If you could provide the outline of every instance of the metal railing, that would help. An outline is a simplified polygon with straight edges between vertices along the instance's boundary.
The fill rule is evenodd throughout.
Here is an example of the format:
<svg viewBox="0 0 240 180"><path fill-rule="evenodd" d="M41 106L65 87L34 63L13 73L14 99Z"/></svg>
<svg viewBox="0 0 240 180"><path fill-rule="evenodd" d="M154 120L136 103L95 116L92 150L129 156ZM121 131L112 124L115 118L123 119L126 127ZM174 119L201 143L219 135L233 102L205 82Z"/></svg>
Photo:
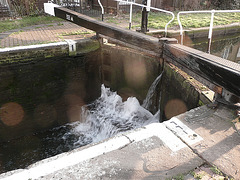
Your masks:
<svg viewBox="0 0 240 180"><path fill-rule="evenodd" d="M50 0L47 2L52 2L52 3L60 5L81 13L90 16L99 16L99 10L95 10L89 5L86 2L82 0ZM103 22L104 13L104 9L102 4L100 0L97 0L100 8L101 10L101 14L102 20ZM94 12L97 11L98 11L98 12Z"/></svg>
<svg viewBox="0 0 240 180"><path fill-rule="evenodd" d="M201 11L180 11L177 15L178 25L179 23L180 29L180 43L183 44L183 29L180 19L180 14L187 14L196 13L194 14L199 13L211 13L211 18L209 30L208 37L208 47L207 52L210 53L212 38L213 28L214 14L217 13L233 13L240 12L240 10L203 10Z"/></svg>
<svg viewBox="0 0 240 180"><path fill-rule="evenodd" d="M1 0L0 3L0 18L3 17L7 17L11 16L11 12L10 7L7 0Z"/></svg>
<svg viewBox="0 0 240 180"><path fill-rule="evenodd" d="M9 8L9 5L7 0L1 0L0 3L0 5L4 6Z"/></svg>
<svg viewBox="0 0 240 180"><path fill-rule="evenodd" d="M151 9L157 11L165 13L170 14L172 15L172 19L165 25L165 38L167 35L167 28L170 23L174 20L175 16L173 12L157 8L153 7L150 6L150 3L149 3L146 5L141 4L137 3L127 0L117 0L115 1L123 2L129 4L130 4L130 12L129 25L129 29L131 29L132 19L132 7L133 5L138 6L143 8L145 7L147 11L150 11ZM149 0L148 2L150 2Z"/></svg>
<svg viewBox="0 0 240 180"><path fill-rule="evenodd" d="M101 8L102 18L102 22L104 19L104 10L103 6L100 1L101 0L98 0L99 5Z"/></svg>

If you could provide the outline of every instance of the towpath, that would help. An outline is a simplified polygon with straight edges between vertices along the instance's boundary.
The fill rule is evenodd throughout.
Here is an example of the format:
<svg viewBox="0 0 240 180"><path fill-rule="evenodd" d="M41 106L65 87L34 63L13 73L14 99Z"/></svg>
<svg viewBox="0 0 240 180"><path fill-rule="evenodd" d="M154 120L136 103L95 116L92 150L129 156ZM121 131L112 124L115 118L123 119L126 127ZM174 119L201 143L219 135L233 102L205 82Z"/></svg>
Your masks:
<svg viewBox="0 0 240 180"><path fill-rule="evenodd" d="M0 47L3 48L9 47L22 46L38 44L44 44L63 41L66 39L71 39L73 40L78 39L82 39L95 34L91 31L69 22L57 22L59 23L44 24L31 26L13 30L3 33L0 34Z"/></svg>

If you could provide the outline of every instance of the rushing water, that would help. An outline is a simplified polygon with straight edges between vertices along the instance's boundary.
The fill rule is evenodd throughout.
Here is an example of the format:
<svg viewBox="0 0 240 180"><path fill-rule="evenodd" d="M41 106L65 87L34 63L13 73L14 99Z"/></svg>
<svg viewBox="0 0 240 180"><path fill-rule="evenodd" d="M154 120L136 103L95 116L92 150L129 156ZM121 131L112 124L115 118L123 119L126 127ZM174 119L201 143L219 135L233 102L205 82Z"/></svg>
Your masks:
<svg viewBox="0 0 240 180"><path fill-rule="evenodd" d="M109 88L105 88L102 84L101 91L101 96L95 101L91 104L83 107L82 114L81 113L82 118L80 119L85 119L85 122L81 123L81 122L74 123L71 130L63 136L63 139L67 139L74 134L79 139L74 143L74 147L78 147L94 142L98 142L105 139L113 136L119 133L123 132L140 127L141 127L150 123L158 121L151 113L140 105L138 101L135 97L130 97L125 101L123 102L121 97L115 92L111 92Z"/></svg>
<svg viewBox="0 0 240 180"><path fill-rule="evenodd" d="M113 92L102 84L101 89L101 96L92 103L87 105L82 106L81 114L79 114L79 121L71 123L40 133L11 141L10 144L6 143L2 143L0 147L2 152L8 152L3 154L0 153L0 159L2 159L0 173L18 168L24 168L33 163L39 160L86 145L90 143L98 142L105 139L120 133L146 125L154 122L158 122L159 116L158 118L159 112L154 115L143 107L135 97L130 97L125 101L115 92ZM161 77L161 75L159 75L152 85L144 102L148 101L147 105L151 105L151 98ZM13 146L18 146L17 151ZM19 146L23 149L19 152Z"/></svg>

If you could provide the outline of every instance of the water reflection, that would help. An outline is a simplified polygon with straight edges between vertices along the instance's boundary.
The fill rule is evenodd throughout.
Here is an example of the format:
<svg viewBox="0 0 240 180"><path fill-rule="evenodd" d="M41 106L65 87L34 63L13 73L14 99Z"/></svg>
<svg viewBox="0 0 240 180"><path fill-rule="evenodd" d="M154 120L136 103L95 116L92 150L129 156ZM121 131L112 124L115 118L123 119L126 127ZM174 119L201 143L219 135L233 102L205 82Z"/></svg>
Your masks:
<svg viewBox="0 0 240 180"><path fill-rule="evenodd" d="M142 103L151 84L157 76L159 72L159 64L157 59L137 53L116 49L110 49L109 47L99 52L93 53L79 57L54 59L46 59L27 64L9 65L8 68L0 66L0 118L0 173L18 168L24 168L36 161L62 153L71 150L77 146L81 146L93 141L86 134L101 132L97 139L101 139L105 132L105 127L98 129L102 125L110 125L116 131L110 131L109 135L112 135L119 131L129 130L133 127L140 127L152 114L140 106L136 98L132 98L126 102L126 106L120 105L122 101L117 101L113 108L118 107L116 111L109 111L110 105L106 104L104 109L100 108L95 112L87 104L93 104L93 101L100 96L100 90L102 82L115 91L118 91L125 101L129 96L136 96ZM91 117L98 116L88 124L95 124L97 128L92 128L91 132L84 123L86 120L82 114L84 105L86 113L89 107ZM81 125L84 134L77 134L71 133L76 124ZM106 111L110 117L108 122L102 113ZM135 113L134 109L142 109L141 113ZM120 112L124 106L127 112ZM112 99L109 103L115 103ZM146 116L142 112L147 112ZM13 119L11 122L7 119ZM115 118L111 118L113 114Z"/></svg>
<svg viewBox="0 0 240 180"><path fill-rule="evenodd" d="M240 63L240 36L238 33L237 35L231 36L213 37L212 43L211 46L211 54L212 54L237 63ZM195 39L191 42L186 42L185 45L189 46L202 51L205 52L207 51L207 38L203 38L199 39Z"/></svg>
<svg viewBox="0 0 240 180"><path fill-rule="evenodd" d="M99 69L100 65L99 52L96 52L72 58L67 57L57 58L52 58L21 64L22 63L14 64L0 65L0 158L0 173L18 168L23 168L37 161L72 149L70 145L77 141L74 136L70 136L65 140L61 137L69 131L70 126L64 124L80 120L81 108L84 105L93 101L99 96L101 83L99 75Z"/></svg>
<svg viewBox="0 0 240 180"><path fill-rule="evenodd" d="M65 57L55 59L51 58L40 60L35 60L34 62L24 63L1 64L0 69L0 142L6 141L61 125L69 122L78 121L79 119L79 107L96 99L100 93L100 82L98 69L100 65L98 56L98 52L73 58Z"/></svg>

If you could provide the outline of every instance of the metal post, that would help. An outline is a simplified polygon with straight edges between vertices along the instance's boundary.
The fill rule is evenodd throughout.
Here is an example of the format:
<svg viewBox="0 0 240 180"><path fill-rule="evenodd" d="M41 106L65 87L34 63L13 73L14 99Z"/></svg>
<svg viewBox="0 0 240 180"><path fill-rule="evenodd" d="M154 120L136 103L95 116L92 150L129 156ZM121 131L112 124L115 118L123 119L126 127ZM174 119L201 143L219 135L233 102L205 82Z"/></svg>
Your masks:
<svg viewBox="0 0 240 180"><path fill-rule="evenodd" d="M128 3L130 4L144 8L144 7L147 8L146 10L148 11L148 8L150 12L150 9L155 10L160 12L164 12L165 13L170 14L172 15L172 19L165 25L165 38L167 35L167 28L170 23L174 20L175 16L173 12L167 11L162 9L156 8L150 6L151 4L151 0L148 0L147 3L148 3L147 5L135 3L135 0L133 2L129 2L125 0L124 1L122 0L115 0L118 1ZM139 32L141 32L141 28L140 30L136 30Z"/></svg>
<svg viewBox="0 0 240 180"><path fill-rule="evenodd" d="M130 5L130 14L129 25L129 29L131 29L132 19L132 2Z"/></svg>
<svg viewBox="0 0 240 180"><path fill-rule="evenodd" d="M207 52L210 53L212 38L213 26L214 16L215 10L212 10L211 13L211 18L209 31L208 40L208 47Z"/></svg>
<svg viewBox="0 0 240 180"><path fill-rule="evenodd" d="M98 3L101 8L102 16L101 14L102 18L102 22L104 19L104 9L100 1L101 0L98 0Z"/></svg>
<svg viewBox="0 0 240 180"><path fill-rule="evenodd" d="M144 8L143 6L142 15L141 28L141 32L144 33L148 32L147 31L148 17L148 13L145 6ZM146 5L147 5L147 0L143 0L143 4Z"/></svg>
<svg viewBox="0 0 240 180"><path fill-rule="evenodd" d="M177 15L177 18L180 29L180 44L183 45L183 29L180 19L180 13L181 13L180 11Z"/></svg>

